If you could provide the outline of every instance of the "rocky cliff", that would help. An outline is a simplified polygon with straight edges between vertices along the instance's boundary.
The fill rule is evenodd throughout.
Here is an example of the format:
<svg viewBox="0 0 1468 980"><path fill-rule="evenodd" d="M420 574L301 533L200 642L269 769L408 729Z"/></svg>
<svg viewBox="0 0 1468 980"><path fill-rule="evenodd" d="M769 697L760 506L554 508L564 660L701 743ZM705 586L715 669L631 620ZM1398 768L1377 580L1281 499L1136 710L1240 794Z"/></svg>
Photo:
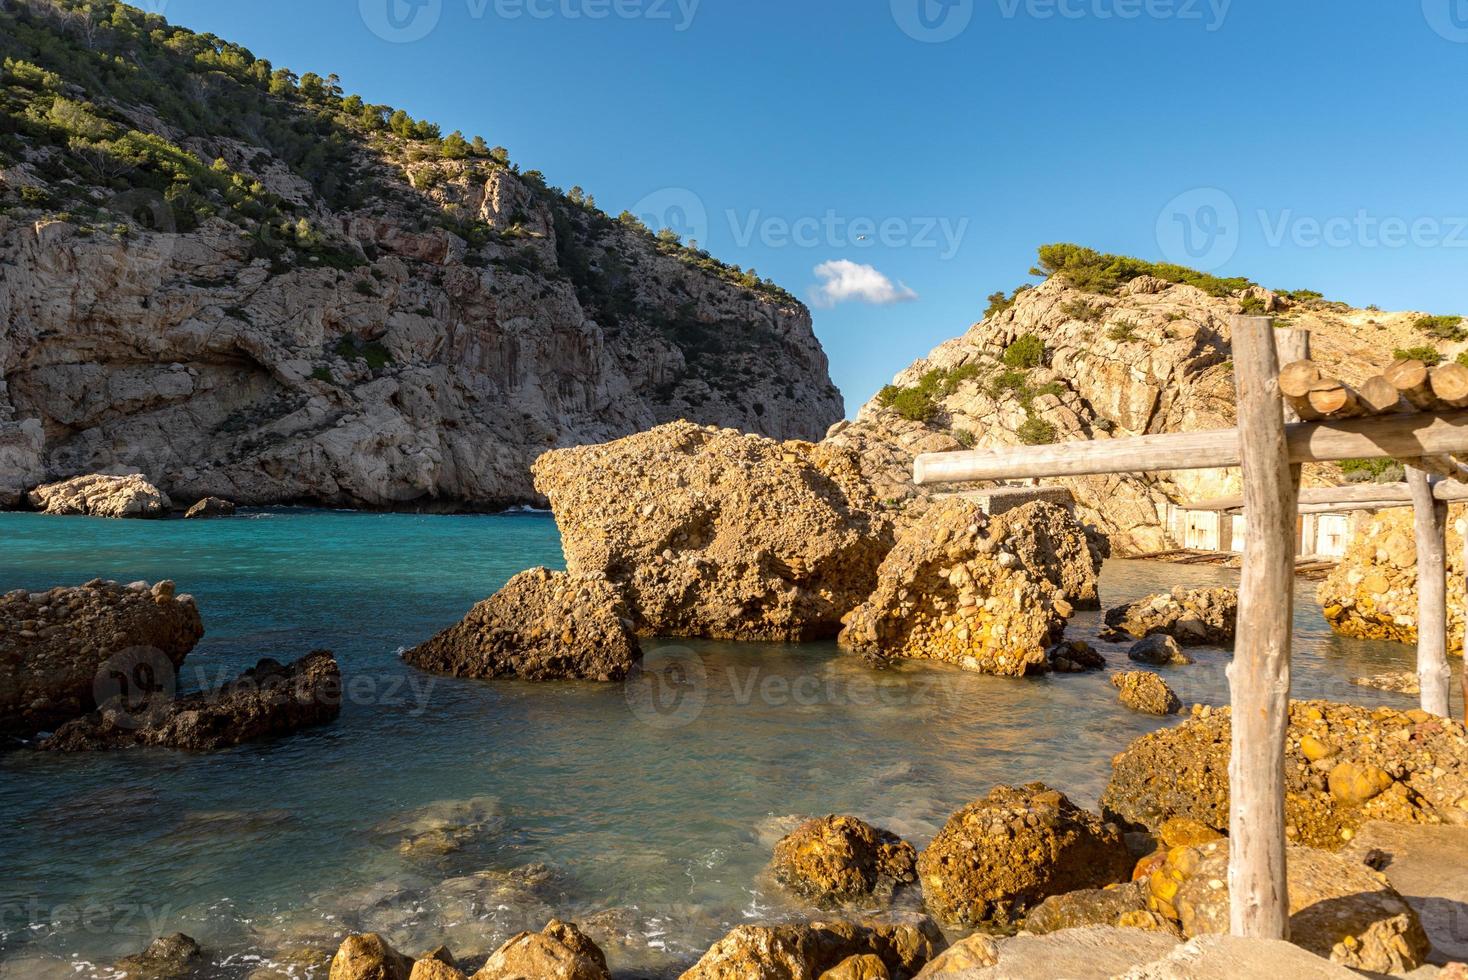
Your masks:
<svg viewBox="0 0 1468 980"><path fill-rule="evenodd" d="M905 369L850 422L834 427L829 441L855 449L883 498L921 502L922 494L910 482L912 458L919 453L1225 428L1235 424L1229 326L1231 315L1245 311L1276 314L1278 325L1311 330L1315 358L1333 366L1344 380L1357 383L1391 361L1394 351L1430 345L1435 355L1454 357L1468 335L1459 319L1351 308L1305 290L1280 294L1241 279L1227 279L1066 246L1041 249L1043 283L992 299L987 317ZM1238 493L1237 471L1215 470L1054 480L1072 489L1081 518L1108 534L1119 556L1171 547L1164 530L1165 505ZM1345 477L1340 467L1310 467L1307 483L1338 483Z"/></svg>
<svg viewBox="0 0 1468 980"><path fill-rule="evenodd" d="M0 389L0 506L39 483L86 472L135 467L180 501L213 495L250 503L301 501L367 506L493 506L535 499L528 464L546 449L611 439L680 417L794 439L819 437L844 411L805 306L773 284L647 227L631 215L610 219L578 188L564 193L510 162L507 151L341 93L335 79L278 70L245 49L115 3L26 0L0 9Z"/></svg>

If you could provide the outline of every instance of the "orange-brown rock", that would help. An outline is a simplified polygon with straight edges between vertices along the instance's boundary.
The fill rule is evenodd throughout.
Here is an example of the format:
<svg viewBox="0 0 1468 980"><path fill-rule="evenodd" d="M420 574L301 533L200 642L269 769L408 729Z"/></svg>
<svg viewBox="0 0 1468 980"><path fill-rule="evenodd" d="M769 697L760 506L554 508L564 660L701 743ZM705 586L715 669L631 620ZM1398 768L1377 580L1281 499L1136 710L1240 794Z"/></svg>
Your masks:
<svg viewBox="0 0 1468 980"><path fill-rule="evenodd" d="M681 975L680 980L814 980L853 957L872 955L881 961L894 980L907 980L947 945L937 925L926 916L913 916L900 920L823 921L777 926L738 926L713 945L693 967Z"/></svg>
<svg viewBox="0 0 1468 980"><path fill-rule="evenodd" d="M911 845L892 834L854 817L833 815L807 821L776 843L771 864L771 873L783 886L821 906L833 906L857 900L889 900L896 888L915 882L916 851Z"/></svg>
<svg viewBox="0 0 1468 980"><path fill-rule="evenodd" d="M592 980L611 980L602 951L573 924L553 919L539 933L521 932L503 944L473 976L473 980Z"/></svg>

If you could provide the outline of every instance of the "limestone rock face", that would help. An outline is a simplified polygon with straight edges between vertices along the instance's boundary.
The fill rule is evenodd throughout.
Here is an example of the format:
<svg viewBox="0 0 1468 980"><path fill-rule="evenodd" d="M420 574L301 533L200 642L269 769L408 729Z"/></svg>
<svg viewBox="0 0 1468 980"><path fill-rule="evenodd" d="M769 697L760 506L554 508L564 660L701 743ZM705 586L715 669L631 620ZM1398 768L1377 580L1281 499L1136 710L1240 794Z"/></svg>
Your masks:
<svg viewBox="0 0 1468 980"><path fill-rule="evenodd" d="M1143 713L1164 716L1174 714L1181 710L1181 702L1160 676L1150 671L1129 671L1113 674L1111 680L1114 687L1118 689L1120 701L1129 708Z"/></svg>
<svg viewBox="0 0 1468 980"><path fill-rule="evenodd" d="M1421 965L1426 959L1429 943L1417 914L1380 873L1333 853L1308 847L1291 847L1287 856L1289 889L1291 942L1346 967L1378 973L1405 973ZM1152 909L1178 922L1186 937L1229 932L1228 843L1221 841L1170 850L1164 865L1148 877L1149 902Z"/></svg>
<svg viewBox="0 0 1468 980"><path fill-rule="evenodd" d="M891 525L848 452L802 442L784 442L678 422L602 445L554 451L536 460L535 485L549 498L562 537L568 568L574 574L601 574L625 596L639 632L666 635L802 641L835 635L842 617L875 588L877 567L893 542Z"/></svg>
<svg viewBox="0 0 1468 980"><path fill-rule="evenodd" d="M65 723L40 744L42 749L54 751L108 750L146 746L196 751L214 751L256 739L280 735L330 722L339 715L341 704L341 677L335 658L329 651L315 651L287 666L268 658L222 687L174 699L165 694L142 699L118 696L99 706L98 710Z"/></svg>
<svg viewBox="0 0 1468 980"><path fill-rule="evenodd" d="M328 980L408 980L413 966L412 959L394 949L379 935L374 933L350 934L343 941L331 961Z"/></svg>
<svg viewBox="0 0 1468 980"><path fill-rule="evenodd" d="M1110 639L1134 638L1139 639L1165 634L1184 646L1193 645L1231 646L1234 638L1237 616L1237 590L1229 588L1196 589L1178 586L1169 593L1153 595L1106 611L1104 637Z"/></svg>
<svg viewBox="0 0 1468 980"><path fill-rule="evenodd" d="M98 579L77 587L58 587L42 592L13 591L0 597L0 734L28 736L95 708L99 674L104 666L127 674L144 664L147 671L175 671L205 632L192 596L175 594L173 582L163 581L151 587L141 582L128 587Z"/></svg>
<svg viewBox="0 0 1468 980"><path fill-rule="evenodd" d="M877 590L846 617L839 644L879 662L899 658L934 659L984 673L1018 676L1047 672L1051 666L1050 650L1058 641L1073 607L1062 584L1067 582L1095 600L1095 575L1099 559L1090 551L1085 534L1064 509L1048 503L1032 503L990 520L971 502L955 498L934 505L917 522L907 527L878 570Z"/></svg>
<svg viewBox="0 0 1468 980"><path fill-rule="evenodd" d="M117 476L92 474L38 487L29 493L28 500L32 507L47 514L60 515L76 515L115 518L149 518L165 516L172 505L168 496L139 474Z"/></svg>
<svg viewBox="0 0 1468 980"><path fill-rule="evenodd" d="M477 604L462 621L402 655L405 661L421 669L464 677L518 677L531 680L584 679L611 681L624 679L642 652L631 626L631 615L618 592L602 578L536 568L518 574L492 597Z"/></svg>
<svg viewBox="0 0 1468 980"><path fill-rule="evenodd" d="M695 965L681 975L680 980L815 980L852 957L871 955L881 960L893 980L905 980L916 975L946 944L935 922L925 916L917 916L911 921L817 921L799 925L737 927L713 945Z"/></svg>
<svg viewBox="0 0 1468 980"><path fill-rule="evenodd" d="M860 899L889 900L895 888L915 881L916 851L912 846L889 832L874 827L854 817L835 815L807 821L776 843L771 866L772 874L782 885L822 906L832 906Z"/></svg>
<svg viewBox="0 0 1468 980"><path fill-rule="evenodd" d="M1340 562L1316 589L1325 619L1336 632L1349 636L1415 644L1417 637L1416 549L1411 508L1396 508L1376 513L1355 531ZM1452 514L1461 519L1449 521L1446 561L1449 582L1463 581L1463 515L1456 506ZM1451 652L1462 655L1464 623L1464 590L1451 588L1447 589L1448 643Z"/></svg>
<svg viewBox="0 0 1468 980"><path fill-rule="evenodd" d="M955 813L919 857L918 872L928 909L944 920L965 925L1018 923L1027 910L1051 896L1126 880L1132 863L1117 829L1091 813L1074 806L1064 795L1037 782L1018 788L1001 786Z"/></svg>
<svg viewBox="0 0 1468 980"><path fill-rule="evenodd" d="M540 933L522 932L511 938L494 953L480 970L473 975L473 980L541 980L611 980L602 951L573 924L552 919Z"/></svg>
<svg viewBox="0 0 1468 980"><path fill-rule="evenodd" d="M1468 823L1468 732L1461 723L1415 711L1374 710L1322 701L1291 702L1286 759L1286 822L1290 842L1332 850L1339 849L1369 820L1405 823ZM1192 718L1179 726L1143 735L1114 759L1112 776L1101 800L1103 812L1111 819L1156 829L1172 816L1186 817L1224 834L1229 824L1228 764L1231 732L1229 708L1222 708Z"/></svg>

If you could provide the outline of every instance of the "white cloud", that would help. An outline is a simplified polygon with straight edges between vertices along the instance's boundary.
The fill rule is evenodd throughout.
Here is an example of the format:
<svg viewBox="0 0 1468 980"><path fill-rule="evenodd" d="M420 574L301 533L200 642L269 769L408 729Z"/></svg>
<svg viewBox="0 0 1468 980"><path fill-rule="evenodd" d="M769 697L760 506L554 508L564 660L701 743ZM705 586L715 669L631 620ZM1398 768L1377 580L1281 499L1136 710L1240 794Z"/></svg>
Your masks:
<svg viewBox="0 0 1468 980"><path fill-rule="evenodd" d="M842 259L827 262L817 266L813 272L820 281L812 290L812 301L816 307L829 308L843 302L854 301L877 305L886 305L917 300L918 294L900 281L895 284L874 267Z"/></svg>

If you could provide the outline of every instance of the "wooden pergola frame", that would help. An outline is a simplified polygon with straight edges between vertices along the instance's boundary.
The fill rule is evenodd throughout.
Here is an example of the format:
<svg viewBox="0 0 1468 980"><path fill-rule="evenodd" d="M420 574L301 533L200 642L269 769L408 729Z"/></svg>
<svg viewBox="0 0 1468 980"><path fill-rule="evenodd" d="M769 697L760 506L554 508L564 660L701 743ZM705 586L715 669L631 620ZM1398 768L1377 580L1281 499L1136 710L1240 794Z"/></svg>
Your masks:
<svg viewBox="0 0 1468 980"><path fill-rule="evenodd" d="M1464 369L1454 364L1431 372L1419 364L1398 365L1363 387L1364 397L1310 365L1308 333L1275 329L1270 317L1234 316L1232 334L1239 425L1233 429L922 455L914 461L914 481L919 484L1242 467L1242 511L1247 515L1234 656L1228 671L1232 705L1230 780L1230 883L1232 933L1247 937L1287 939L1289 914L1285 825L1285 748L1290 687L1296 516L1301 506L1300 465L1357 458L1395 458L1408 466L1408 502L1414 506L1418 567L1419 621L1418 667L1424 710L1447 717L1451 672L1446 659L1445 551L1447 502L1468 489L1434 481L1433 476L1462 477L1468 473L1451 455L1468 453L1468 417ZM1468 715L1468 668L1464 671L1465 711Z"/></svg>

